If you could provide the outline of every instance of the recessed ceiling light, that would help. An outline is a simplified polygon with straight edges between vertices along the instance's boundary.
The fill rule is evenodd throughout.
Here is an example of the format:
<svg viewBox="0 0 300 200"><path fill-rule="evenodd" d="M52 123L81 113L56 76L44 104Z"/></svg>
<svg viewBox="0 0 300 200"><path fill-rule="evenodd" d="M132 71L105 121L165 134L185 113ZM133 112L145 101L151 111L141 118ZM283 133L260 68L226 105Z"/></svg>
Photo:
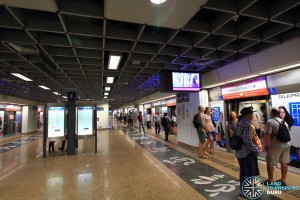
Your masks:
<svg viewBox="0 0 300 200"><path fill-rule="evenodd" d="M109 93L107 92L105 92L104 95L109 95Z"/></svg>
<svg viewBox="0 0 300 200"><path fill-rule="evenodd" d="M114 77L107 77L107 82L105 83L113 83L114 81Z"/></svg>
<svg viewBox="0 0 300 200"><path fill-rule="evenodd" d="M111 87L105 87L105 91L110 91L111 89Z"/></svg>
<svg viewBox="0 0 300 200"><path fill-rule="evenodd" d="M62 96L62 98L67 99L67 97L66 96Z"/></svg>
<svg viewBox="0 0 300 200"><path fill-rule="evenodd" d="M109 62L108 69L116 70L117 69L121 59L121 56L114 55L110 55L109 58Z"/></svg>
<svg viewBox="0 0 300 200"><path fill-rule="evenodd" d="M38 87L42 88L46 90L50 90L51 89L45 86L40 86Z"/></svg>
<svg viewBox="0 0 300 200"><path fill-rule="evenodd" d="M105 96L103 97L106 99L109 97Z"/></svg>
<svg viewBox="0 0 300 200"><path fill-rule="evenodd" d="M61 95L57 92L53 92L53 94L57 95Z"/></svg>
<svg viewBox="0 0 300 200"><path fill-rule="evenodd" d="M149 0L154 4L162 4L163 3L167 1L165 0Z"/></svg>
<svg viewBox="0 0 300 200"><path fill-rule="evenodd" d="M17 77L25 81L32 81L32 80L23 75L22 75L18 73L11 73L12 75Z"/></svg>

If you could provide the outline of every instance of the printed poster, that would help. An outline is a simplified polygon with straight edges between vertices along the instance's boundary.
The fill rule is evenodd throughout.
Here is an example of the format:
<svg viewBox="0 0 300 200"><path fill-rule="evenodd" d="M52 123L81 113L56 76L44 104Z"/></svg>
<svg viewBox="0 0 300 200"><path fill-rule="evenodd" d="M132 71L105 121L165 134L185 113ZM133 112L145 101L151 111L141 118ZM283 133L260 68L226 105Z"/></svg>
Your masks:
<svg viewBox="0 0 300 200"><path fill-rule="evenodd" d="M212 114L212 119L215 123L216 125L215 132L216 130L215 144L215 148L224 151L226 151L226 141L225 128L224 109L224 102L222 101L212 101L211 104L211 108L216 110L216 112Z"/></svg>
<svg viewBox="0 0 300 200"><path fill-rule="evenodd" d="M292 146L291 145L290 155L291 161L289 165L293 167L300 168L300 114L300 92L295 92L297 93L288 93L276 95L272 95L271 97L272 101L272 107L277 107L280 109L281 117L283 117L286 122L291 126L290 137L291 135L291 140L290 142Z"/></svg>
<svg viewBox="0 0 300 200"><path fill-rule="evenodd" d="M185 117L185 105L184 104L180 106L183 108L181 109L183 113L182 114L182 118L184 121Z"/></svg>

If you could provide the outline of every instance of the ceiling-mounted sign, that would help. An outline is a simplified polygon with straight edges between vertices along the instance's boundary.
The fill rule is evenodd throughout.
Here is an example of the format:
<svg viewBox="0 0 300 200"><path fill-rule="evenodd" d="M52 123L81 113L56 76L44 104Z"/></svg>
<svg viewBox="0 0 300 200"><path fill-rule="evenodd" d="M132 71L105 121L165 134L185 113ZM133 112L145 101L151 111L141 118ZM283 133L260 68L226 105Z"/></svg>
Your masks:
<svg viewBox="0 0 300 200"><path fill-rule="evenodd" d="M172 106L176 106L176 98L172 99L170 99L166 100L166 104L168 107Z"/></svg>
<svg viewBox="0 0 300 200"><path fill-rule="evenodd" d="M151 108L151 104L144 104L144 108L146 109Z"/></svg>
<svg viewBox="0 0 300 200"><path fill-rule="evenodd" d="M65 128L64 126L65 118L65 111L64 107L49 107L48 110L48 137L60 137L64 136L64 132Z"/></svg>
<svg viewBox="0 0 300 200"><path fill-rule="evenodd" d="M265 77L261 77L259 78L253 79L240 82L236 83L229 84L221 87L223 99L225 100L232 99L245 98L249 97L262 96L268 95L268 91L266 83Z"/></svg>
<svg viewBox="0 0 300 200"><path fill-rule="evenodd" d="M189 102L189 93L180 93L182 94L177 94L177 101L178 103Z"/></svg>
<svg viewBox="0 0 300 200"><path fill-rule="evenodd" d="M54 63L50 60L46 54L44 54L44 53L40 48L40 53L39 55L40 65L38 65L38 67L53 78L57 77L56 76L56 67Z"/></svg>
<svg viewBox="0 0 300 200"><path fill-rule="evenodd" d="M78 129L78 135L92 135L93 133L93 107L89 106L81 106L83 107L78 107L78 115L77 113L78 119L77 127Z"/></svg>

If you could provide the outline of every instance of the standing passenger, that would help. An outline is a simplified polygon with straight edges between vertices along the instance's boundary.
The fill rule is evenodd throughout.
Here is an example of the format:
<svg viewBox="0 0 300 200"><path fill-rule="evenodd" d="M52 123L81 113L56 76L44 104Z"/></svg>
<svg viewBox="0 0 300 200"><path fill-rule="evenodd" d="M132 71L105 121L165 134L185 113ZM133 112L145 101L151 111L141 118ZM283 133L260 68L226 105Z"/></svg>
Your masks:
<svg viewBox="0 0 300 200"><path fill-rule="evenodd" d="M163 126L165 133L165 141L168 141L168 138L171 126L171 121L169 117L168 118L167 113L164 113L164 115L161 120L161 125Z"/></svg>
<svg viewBox="0 0 300 200"><path fill-rule="evenodd" d="M138 116L139 126L139 133L141 133L141 126L145 135L146 134L145 131L144 126L144 122L142 114L142 112L140 111Z"/></svg>
<svg viewBox="0 0 300 200"><path fill-rule="evenodd" d="M161 119L159 115L159 113L158 111L154 117L155 129L155 134L158 135L160 134L160 123Z"/></svg>
<svg viewBox="0 0 300 200"><path fill-rule="evenodd" d="M243 141L241 148L235 151L235 154L238 160L240 168L240 183L241 189L242 191L242 186L245 180L250 177L259 175L259 171L257 158L258 150L257 146L253 143L252 139L252 135L251 122L253 119L253 112L251 108L247 107L246 107L241 110L242 119L237 123L235 134L241 137ZM244 197L243 193L241 191L240 197Z"/></svg>
<svg viewBox="0 0 300 200"><path fill-rule="evenodd" d="M197 132L199 140L199 157L201 158L208 159L209 157L204 154L204 146L206 142L207 134L205 134L209 132L209 130L207 128L205 118L204 111L204 107L200 105L198 108L198 119L197 119L199 126L197 129Z"/></svg>

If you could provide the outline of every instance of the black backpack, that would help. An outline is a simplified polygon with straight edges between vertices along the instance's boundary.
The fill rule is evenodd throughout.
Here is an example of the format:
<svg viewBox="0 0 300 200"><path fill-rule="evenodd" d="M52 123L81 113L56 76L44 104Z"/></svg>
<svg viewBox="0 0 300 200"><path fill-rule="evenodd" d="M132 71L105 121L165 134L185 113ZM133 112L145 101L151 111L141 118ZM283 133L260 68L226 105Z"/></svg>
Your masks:
<svg viewBox="0 0 300 200"><path fill-rule="evenodd" d="M277 135L278 140L282 142L289 142L291 140L289 131L286 125L285 126L285 121L283 121L279 122L279 121L275 119L275 122L276 120L279 124L279 128L276 137Z"/></svg>
<svg viewBox="0 0 300 200"><path fill-rule="evenodd" d="M238 150L242 147L243 143L243 141L241 137L237 135L233 135L230 139L230 148L233 150Z"/></svg>
<svg viewBox="0 0 300 200"><path fill-rule="evenodd" d="M194 121L192 121L195 128L199 128L200 127L200 123L198 122L198 118L199 114L197 113L198 114L194 115L193 120Z"/></svg>
<svg viewBox="0 0 300 200"><path fill-rule="evenodd" d="M164 116L161 120L161 124L163 127L167 127L168 125L167 118L165 117Z"/></svg>

